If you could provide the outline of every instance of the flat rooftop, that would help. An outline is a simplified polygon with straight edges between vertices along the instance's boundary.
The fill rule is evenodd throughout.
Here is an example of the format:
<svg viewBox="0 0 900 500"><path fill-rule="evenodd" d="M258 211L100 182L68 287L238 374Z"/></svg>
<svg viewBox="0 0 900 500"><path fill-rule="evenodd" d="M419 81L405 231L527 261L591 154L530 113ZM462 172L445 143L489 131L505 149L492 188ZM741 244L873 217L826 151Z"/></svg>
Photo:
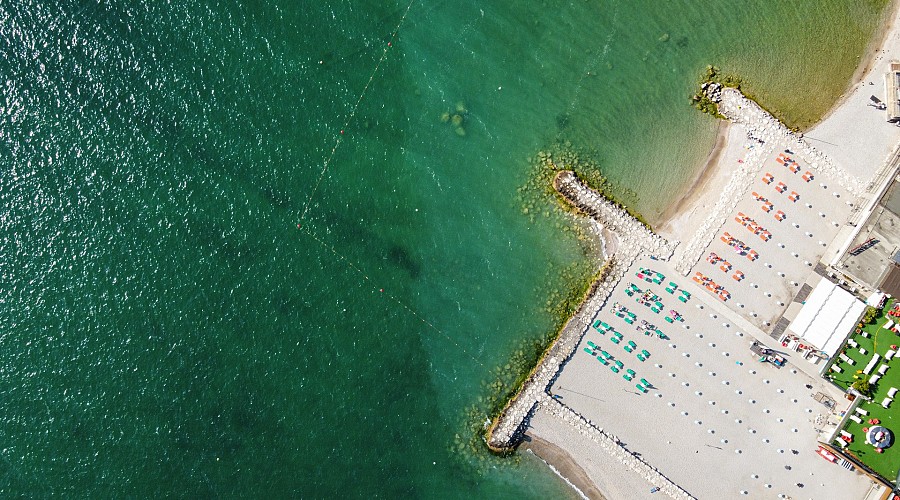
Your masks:
<svg viewBox="0 0 900 500"><path fill-rule="evenodd" d="M889 272L892 258L900 247L900 197L900 184L895 180L885 193L867 220L860 222L859 231L846 253L841 258L835 267L874 289L878 289Z"/></svg>

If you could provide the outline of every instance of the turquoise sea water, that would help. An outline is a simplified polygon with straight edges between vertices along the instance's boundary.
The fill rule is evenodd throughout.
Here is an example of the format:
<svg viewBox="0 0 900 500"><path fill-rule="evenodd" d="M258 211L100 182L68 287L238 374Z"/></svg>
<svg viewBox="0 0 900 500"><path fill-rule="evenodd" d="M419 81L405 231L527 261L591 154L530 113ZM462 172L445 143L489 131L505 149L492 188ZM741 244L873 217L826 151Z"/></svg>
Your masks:
<svg viewBox="0 0 900 500"><path fill-rule="evenodd" d="M533 224L521 214L515 190L525 182L529 156L557 139L595 150L608 177L639 192L635 205L653 218L678 194L712 144L715 123L687 107L697 76L709 62L746 76L755 92L792 116L824 111L841 91L880 19L884 1L730 2L647 1L441 2L173 2L27 2L0 3L0 365L0 490L3 496L350 497L541 497L566 495L569 491L533 460L490 460L457 446L469 433L466 410L488 395L482 384L527 341L541 337L551 327L542 290L570 285L547 278L547 269L565 269L585 258L574 238L541 218ZM465 136L440 118L461 104Z"/></svg>

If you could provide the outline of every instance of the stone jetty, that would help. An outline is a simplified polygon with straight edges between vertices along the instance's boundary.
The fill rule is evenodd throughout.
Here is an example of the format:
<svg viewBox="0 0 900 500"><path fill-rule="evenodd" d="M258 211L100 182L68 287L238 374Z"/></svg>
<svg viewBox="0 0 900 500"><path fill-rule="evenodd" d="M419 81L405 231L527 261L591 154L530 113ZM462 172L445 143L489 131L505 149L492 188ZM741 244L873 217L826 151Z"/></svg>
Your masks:
<svg viewBox="0 0 900 500"><path fill-rule="evenodd" d="M572 355L594 317L635 259L644 252L659 259L669 260L678 243L665 240L622 209L588 187L572 171L561 171L554 179L553 186L571 205L595 221L616 238L615 252L608 256L598 279L591 287L584 301L563 328L559 336L525 382L519 392L491 425L487 438L488 446L497 453L511 451L521 442L530 418L538 411L545 412L576 428L581 435L597 444L672 498L692 498L690 495L627 449L616 437L608 434L588 420L554 399L549 393L548 389L563 365Z"/></svg>
<svg viewBox="0 0 900 500"><path fill-rule="evenodd" d="M617 240L616 251L608 256L600 277L593 285L579 308L563 328L559 336L499 417L493 422L488 433L488 445L493 451L500 452L511 450L520 442L530 415L536 410L538 402L548 396L547 388L558 373L562 364L571 356L591 321L632 262L640 253L648 253L662 259L669 259L677 245L657 235L644 225L619 207L588 187L572 171L562 171L554 178L553 187L572 205L614 234Z"/></svg>

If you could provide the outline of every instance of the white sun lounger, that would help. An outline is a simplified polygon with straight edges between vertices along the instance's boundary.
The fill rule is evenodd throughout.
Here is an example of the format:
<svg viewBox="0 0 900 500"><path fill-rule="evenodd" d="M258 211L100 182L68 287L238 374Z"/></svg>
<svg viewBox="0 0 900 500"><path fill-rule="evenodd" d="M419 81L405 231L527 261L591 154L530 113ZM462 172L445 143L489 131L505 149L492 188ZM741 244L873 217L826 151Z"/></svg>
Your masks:
<svg viewBox="0 0 900 500"><path fill-rule="evenodd" d="M893 400L890 398L884 398L881 404L885 409L889 408L889 407Z"/></svg>
<svg viewBox="0 0 900 500"><path fill-rule="evenodd" d="M854 360L843 353L842 352L839 356L840 359L847 363L851 365L852 365L856 362Z"/></svg>
<svg viewBox="0 0 900 500"><path fill-rule="evenodd" d="M859 349L860 354L865 355L869 352L865 349L866 348L861 347Z"/></svg>
<svg viewBox="0 0 900 500"><path fill-rule="evenodd" d="M840 432L841 434L842 435L849 438L852 438L852 434L847 431L842 429Z"/></svg>
<svg viewBox="0 0 900 500"><path fill-rule="evenodd" d="M833 371L839 373L843 372L842 371L841 367L837 364L834 364L829 368Z"/></svg>
<svg viewBox="0 0 900 500"><path fill-rule="evenodd" d="M854 348L856 348L858 347L858 343L853 339L852 338L847 341L847 343L848 345Z"/></svg>
<svg viewBox="0 0 900 500"><path fill-rule="evenodd" d="M893 387L892 387L888 390L887 395L888 397L892 399L894 398L898 390L897 388Z"/></svg>
<svg viewBox="0 0 900 500"><path fill-rule="evenodd" d="M849 419L859 424L861 424L861 420L858 416L850 414Z"/></svg>
<svg viewBox="0 0 900 500"><path fill-rule="evenodd" d="M836 439L836 442L843 448L844 448L848 447L848 443L845 440L841 439Z"/></svg>
<svg viewBox="0 0 900 500"><path fill-rule="evenodd" d="M856 413L860 415L866 416L868 415L868 411L862 408L858 407L855 410Z"/></svg>
<svg viewBox="0 0 900 500"><path fill-rule="evenodd" d="M888 361L892 359L896 353L897 352L893 350L889 350L885 355L884 357L885 361Z"/></svg>
<svg viewBox="0 0 900 500"><path fill-rule="evenodd" d="M875 374L874 374L870 377L869 382L870 384L874 384L878 382L879 379L880 381L881 375Z"/></svg>
<svg viewBox="0 0 900 500"><path fill-rule="evenodd" d="M883 375L881 376L885 375L886 371L888 370L889 366L888 364L883 364L879 367L878 372L878 374Z"/></svg>
<svg viewBox="0 0 900 500"><path fill-rule="evenodd" d="M863 371L864 374L869 375L874 367L878 362L880 358L880 355L876 354L874 354L872 358ZM859 350L862 351L862 349Z"/></svg>

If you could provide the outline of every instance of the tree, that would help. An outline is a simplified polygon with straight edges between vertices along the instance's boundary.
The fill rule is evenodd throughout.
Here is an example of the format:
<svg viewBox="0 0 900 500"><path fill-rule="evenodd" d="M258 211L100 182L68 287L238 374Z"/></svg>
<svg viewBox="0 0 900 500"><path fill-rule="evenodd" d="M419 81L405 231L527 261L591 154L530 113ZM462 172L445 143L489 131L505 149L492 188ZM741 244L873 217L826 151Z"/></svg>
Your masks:
<svg viewBox="0 0 900 500"><path fill-rule="evenodd" d="M878 310L872 306L868 306L866 309L861 321L865 324L871 323L874 320L878 313Z"/></svg>

